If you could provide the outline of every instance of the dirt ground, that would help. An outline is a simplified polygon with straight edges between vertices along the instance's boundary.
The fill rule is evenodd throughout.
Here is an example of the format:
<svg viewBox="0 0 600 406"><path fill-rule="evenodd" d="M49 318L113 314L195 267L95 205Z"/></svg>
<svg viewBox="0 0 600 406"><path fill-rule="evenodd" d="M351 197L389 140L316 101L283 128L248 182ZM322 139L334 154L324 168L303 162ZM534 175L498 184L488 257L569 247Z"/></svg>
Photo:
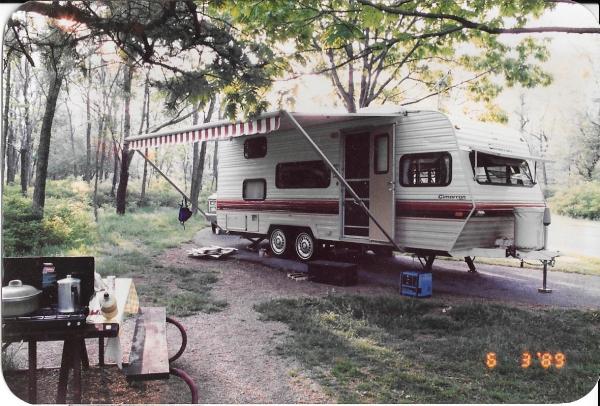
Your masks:
<svg viewBox="0 0 600 406"><path fill-rule="evenodd" d="M188 335L187 350L172 366L185 370L199 386L199 403L331 403L336 401L325 393L318 383L305 373L295 360L281 357L276 354L275 346L281 343L288 330L283 323L260 321L258 313L253 310L253 305L279 297L317 296L334 293L394 294L395 290L391 287L364 285L340 287L290 279L284 271L231 258L223 260L200 260L187 257L186 251L195 245L186 245L165 252L156 260L163 265L190 268L198 272L211 271L219 273L219 280L213 287L212 296L227 301L228 307L222 311L208 314L202 313L178 319L185 325ZM116 366L101 368L97 366L97 341L87 340L87 347L92 367L83 374L83 403L187 403L191 399L189 390L179 378L129 386ZM38 367L43 369L39 374L39 388L52 388L38 391L39 402L54 403L62 342L38 343ZM27 394L27 378L24 372L16 372L5 375L8 384L20 397ZM123 359L127 361L134 324L132 318L124 323L121 334ZM16 364L23 370L27 365L27 344L12 344ZM168 334L170 354L177 351L180 341L177 330L169 328ZM142 284L144 280L135 280L136 285Z"/></svg>

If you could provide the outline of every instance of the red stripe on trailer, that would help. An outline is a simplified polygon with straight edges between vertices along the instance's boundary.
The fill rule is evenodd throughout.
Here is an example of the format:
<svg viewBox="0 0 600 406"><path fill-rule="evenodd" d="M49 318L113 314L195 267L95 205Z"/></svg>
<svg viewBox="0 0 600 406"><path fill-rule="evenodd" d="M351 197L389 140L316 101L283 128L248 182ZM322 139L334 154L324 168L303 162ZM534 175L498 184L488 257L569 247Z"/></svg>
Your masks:
<svg viewBox="0 0 600 406"><path fill-rule="evenodd" d="M278 211L317 214L330 214L335 215L339 213L339 200L305 200L295 199L293 200L273 200L255 201L233 200L217 200L217 210L234 210L257 211Z"/></svg>
<svg viewBox="0 0 600 406"><path fill-rule="evenodd" d="M423 201L408 201L396 200L396 217L444 218L465 219L473 209L477 211L476 216L512 216L514 208L525 207L536 207L543 208L545 204L537 203L507 202L476 202L474 207L471 202L445 202Z"/></svg>

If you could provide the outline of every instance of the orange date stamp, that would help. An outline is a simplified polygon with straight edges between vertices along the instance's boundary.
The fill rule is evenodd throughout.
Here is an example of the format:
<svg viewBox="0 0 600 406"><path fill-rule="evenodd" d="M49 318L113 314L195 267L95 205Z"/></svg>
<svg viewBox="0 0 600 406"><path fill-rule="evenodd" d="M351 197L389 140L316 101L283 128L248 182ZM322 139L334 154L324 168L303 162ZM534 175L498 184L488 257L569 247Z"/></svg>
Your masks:
<svg viewBox="0 0 600 406"><path fill-rule="evenodd" d="M551 368L558 369L565 367L567 360L566 355L562 352L557 352L553 353L548 351L532 353L528 351L524 351L520 355L518 362L520 367L523 369L528 369L531 367L537 366L547 370ZM487 368L491 370L495 369L500 363L498 356L495 352L488 352L485 356L484 362Z"/></svg>

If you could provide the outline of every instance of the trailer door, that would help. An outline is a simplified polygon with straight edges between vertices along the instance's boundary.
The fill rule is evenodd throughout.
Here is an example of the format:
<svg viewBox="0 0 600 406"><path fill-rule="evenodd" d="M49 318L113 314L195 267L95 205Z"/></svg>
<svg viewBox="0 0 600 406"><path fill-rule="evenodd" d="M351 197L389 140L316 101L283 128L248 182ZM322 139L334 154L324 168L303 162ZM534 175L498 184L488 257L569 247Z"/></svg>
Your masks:
<svg viewBox="0 0 600 406"><path fill-rule="evenodd" d="M394 237L394 166L393 159L394 141L393 132L391 127L384 127L371 132L370 138L371 148L369 193L370 209L377 220L383 227L390 236ZM370 219L369 226L369 238L374 241L389 242L384 234L374 222Z"/></svg>

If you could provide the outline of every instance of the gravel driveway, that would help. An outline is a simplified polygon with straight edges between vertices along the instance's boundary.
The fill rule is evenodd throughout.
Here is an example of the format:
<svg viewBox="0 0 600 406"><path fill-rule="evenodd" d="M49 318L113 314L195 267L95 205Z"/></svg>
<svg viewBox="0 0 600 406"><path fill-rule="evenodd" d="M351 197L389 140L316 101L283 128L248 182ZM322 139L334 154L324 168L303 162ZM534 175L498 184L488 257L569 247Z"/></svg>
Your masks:
<svg viewBox="0 0 600 406"><path fill-rule="evenodd" d="M552 271L548 273L548 287L553 289L553 293L547 294L538 293L537 289L542 286L542 270L476 263L478 274L467 273L467 265L461 261L436 259L433 268L433 289L434 297L451 297L488 299L516 304L557 306L596 309L600 308L600 277L596 276ZM405 256L387 257L372 257L361 260L358 267L359 284L374 284L398 290L399 272L407 270L418 270L422 269L417 259ZM236 258L249 262L261 264L277 269L290 270L301 272L307 271L307 265L294 260L269 257L261 258L255 253L244 249L250 242L236 236L214 235L209 228L201 230L193 239L198 246L216 245L239 248ZM515 259L515 266L519 263Z"/></svg>

